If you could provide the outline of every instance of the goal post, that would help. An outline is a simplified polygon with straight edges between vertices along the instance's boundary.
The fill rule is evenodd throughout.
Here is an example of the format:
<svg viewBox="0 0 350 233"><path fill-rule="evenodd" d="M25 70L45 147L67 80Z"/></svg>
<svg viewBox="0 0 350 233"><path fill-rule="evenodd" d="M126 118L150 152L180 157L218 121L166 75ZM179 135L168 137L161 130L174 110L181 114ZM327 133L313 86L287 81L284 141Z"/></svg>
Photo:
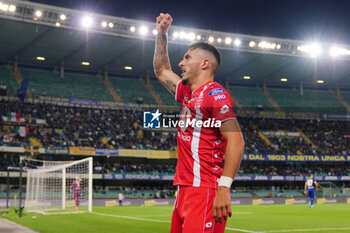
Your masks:
<svg viewBox="0 0 350 233"><path fill-rule="evenodd" d="M75 161L44 161L21 157L21 162L23 162L27 175L26 195L24 207L27 212L36 212L46 214L69 213L91 212L92 210L93 161L91 157Z"/></svg>

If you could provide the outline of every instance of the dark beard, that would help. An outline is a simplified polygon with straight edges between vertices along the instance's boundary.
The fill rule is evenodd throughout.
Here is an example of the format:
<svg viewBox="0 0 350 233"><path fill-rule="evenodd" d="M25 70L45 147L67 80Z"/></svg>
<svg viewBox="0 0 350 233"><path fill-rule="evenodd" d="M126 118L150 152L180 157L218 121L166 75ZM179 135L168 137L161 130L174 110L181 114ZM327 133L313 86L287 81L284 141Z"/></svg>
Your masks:
<svg viewBox="0 0 350 233"><path fill-rule="evenodd" d="M188 81L188 79L182 79L181 81L183 85L186 85Z"/></svg>

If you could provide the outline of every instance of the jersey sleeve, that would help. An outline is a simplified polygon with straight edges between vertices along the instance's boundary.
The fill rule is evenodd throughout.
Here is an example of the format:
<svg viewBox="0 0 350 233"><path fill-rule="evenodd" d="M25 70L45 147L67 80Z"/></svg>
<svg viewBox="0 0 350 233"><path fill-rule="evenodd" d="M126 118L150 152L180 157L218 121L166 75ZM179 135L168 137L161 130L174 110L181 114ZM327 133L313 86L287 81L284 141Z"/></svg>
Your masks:
<svg viewBox="0 0 350 233"><path fill-rule="evenodd" d="M175 92L175 100L178 102L183 103L184 98L186 94L186 93L190 93L191 91L190 87L182 84L182 83L181 79L177 84Z"/></svg>
<svg viewBox="0 0 350 233"><path fill-rule="evenodd" d="M235 119L236 117L233 111L233 102L230 95L226 90L221 87L219 87L211 90L208 95L210 106L211 104L212 111L211 109L212 115L212 117L218 120L223 122L228 120L231 119Z"/></svg>

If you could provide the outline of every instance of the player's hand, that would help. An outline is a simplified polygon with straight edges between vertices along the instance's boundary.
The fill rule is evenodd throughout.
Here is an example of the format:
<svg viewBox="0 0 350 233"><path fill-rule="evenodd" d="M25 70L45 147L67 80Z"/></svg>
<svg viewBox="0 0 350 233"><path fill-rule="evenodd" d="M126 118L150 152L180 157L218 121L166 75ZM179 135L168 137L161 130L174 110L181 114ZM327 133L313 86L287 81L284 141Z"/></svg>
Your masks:
<svg viewBox="0 0 350 233"><path fill-rule="evenodd" d="M156 28L158 32L162 32L167 33L168 29L170 26L173 20L169 13L165 13L167 14L161 13L156 19Z"/></svg>
<svg viewBox="0 0 350 233"><path fill-rule="evenodd" d="M213 216L214 220L216 223L218 222L222 223L224 221L222 220L227 221L227 216L231 217L232 215L231 206L231 202L230 189L225 187L218 187L218 188L215 199L214 198L213 209Z"/></svg>

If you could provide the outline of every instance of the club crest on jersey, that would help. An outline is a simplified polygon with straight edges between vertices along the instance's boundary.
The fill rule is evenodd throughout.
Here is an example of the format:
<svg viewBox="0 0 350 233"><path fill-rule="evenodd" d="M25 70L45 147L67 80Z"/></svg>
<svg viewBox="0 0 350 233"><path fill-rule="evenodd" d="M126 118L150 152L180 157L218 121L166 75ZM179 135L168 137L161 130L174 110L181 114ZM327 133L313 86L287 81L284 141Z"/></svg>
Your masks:
<svg viewBox="0 0 350 233"><path fill-rule="evenodd" d="M225 93L225 90L221 88L215 88L211 90L208 95L209 97L212 96L219 94Z"/></svg>

